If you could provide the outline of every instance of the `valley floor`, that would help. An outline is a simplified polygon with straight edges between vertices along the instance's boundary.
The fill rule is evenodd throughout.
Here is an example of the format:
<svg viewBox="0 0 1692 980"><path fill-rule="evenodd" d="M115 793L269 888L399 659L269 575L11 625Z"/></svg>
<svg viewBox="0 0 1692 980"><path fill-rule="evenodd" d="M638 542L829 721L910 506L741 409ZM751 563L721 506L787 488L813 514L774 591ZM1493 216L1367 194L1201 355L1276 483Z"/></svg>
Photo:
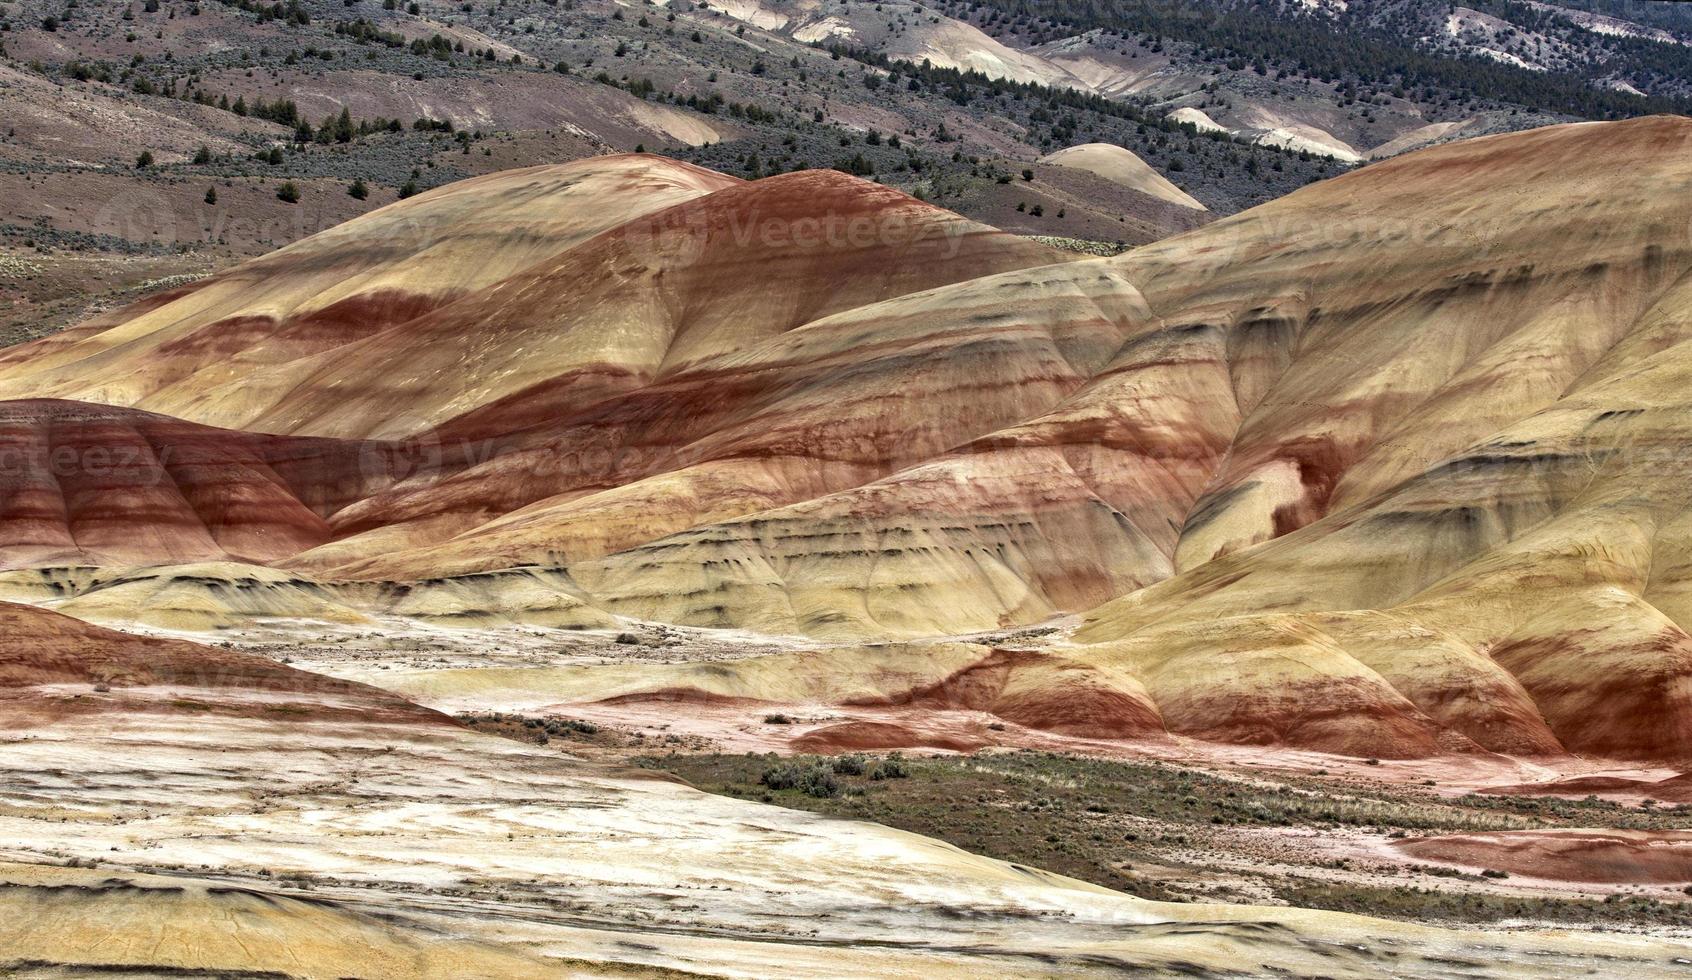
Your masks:
<svg viewBox="0 0 1692 980"><path fill-rule="evenodd" d="M521 704L525 675L719 667L734 657L827 655L794 640L631 624L627 631L387 629L285 624L224 631L213 645L114 632L28 606L0 605L0 634L10 640L0 667L0 974L39 977L90 975L340 976L353 961L367 977L653 976L918 977L1147 975L1565 976L1602 966L1637 976L1683 976L1692 962L1692 932L1677 896L1692 814L1630 798L1576 802L1471 794L1455 775L1502 785L1575 775L1566 768L1494 757L1397 763L1197 745L1067 740L957 711L937 711L935 736L979 726L983 744L841 751L841 725L860 742L912 730L873 720L876 712L763 702L618 701ZM997 637L1054 640L1054 626Z"/></svg>
<svg viewBox="0 0 1692 980"><path fill-rule="evenodd" d="M389 624L377 629L292 623L225 631L225 643L305 669L398 691L475 729L578 758L663 772L710 793L876 823L946 841L973 853L1048 870L1139 897L1160 901L1304 906L1448 926L1572 928L1692 939L1692 795L1675 800L1674 772L1609 760L1457 756L1422 760L1363 759L1284 749L1222 746L1178 738L1133 742L1072 738L1011 725L983 712L737 701L681 702L659 699L559 702L540 683L525 695L521 678L565 670L627 670L822 650L823 644L797 638L642 624L623 632L544 629L435 629ZM1001 643L1046 640L1071 624L1061 620L1033 629L935 640ZM790 777L826 773L821 786L781 785L784 768ZM875 778L888 758L902 761L902 778Z"/></svg>

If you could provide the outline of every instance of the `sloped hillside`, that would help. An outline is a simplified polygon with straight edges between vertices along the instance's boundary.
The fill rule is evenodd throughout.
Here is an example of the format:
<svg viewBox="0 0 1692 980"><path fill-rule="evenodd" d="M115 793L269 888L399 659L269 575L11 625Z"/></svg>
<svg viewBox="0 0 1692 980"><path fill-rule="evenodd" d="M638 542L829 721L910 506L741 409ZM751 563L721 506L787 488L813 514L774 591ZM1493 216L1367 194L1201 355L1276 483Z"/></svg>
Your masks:
<svg viewBox="0 0 1692 980"><path fill-rule="evenodd" d="M1432 150L1325 184L1214 226L1115 259L1006 275L882 306L879 315L924 303L923 325L951 333L942 317L979 324L981 296L993 297L998 329L1033 324L1091 347L1061 400L875 484L691 533L649 550L611 556L577 575L615 597L655 562L681 568L721 558L728 576L760 597L736 606L733 586L721 598L732 623L775 609L767 627L825 629L799 606L814 604L870 635L887 628L939 632L1028 620L1088 603L1268 540L1390 489L1547 409L1572 382L1599 366L1627 375L1643 368L1640 334L1671 313L1685 264L1686 180L1679 157L1692 125L1667 118L1612 126L1563 127Z"/></svg>
<svg viewBox="0 0 1692 980"><path fill-rule="evenodd" d="M290 569L246 590L277 615L292 601L477 620L604 624L617 616L851 641L962 635L1092 610L1074 645L1053 644L1038 661L993 668L1020 719L1081 691L1100 732L1180 734L1388 755L1485 750L1680 758L1690 754L1682 542L1680 330L1687 318L1692 121L1658 117L1479 139L1408 154L1117 258L1077 260L843 174L804 173L742 183L651 157L608 158L448 188L360 220L414 230L361 254L357 222L200 286L7 354L0 392L127 405L316 446L335 466L275 471L302 443L284 440L242 450L240 474L279 473L243 492L278 522L299 502L293 530L224 528L249 512L193 507L220 546L173 550L133 534L125 562L259 560ZM161 589L202 620L232 601L183 594L255 577L163 568L139 576L81 577L48 597L108 616ZM46 514L65 495L58 543L11 562L41 569L113 558L83 542L102 525L79 517L76 482L21 481L19 514ZM334 331L293 329L313 310L400 281L416 285ZM430 225L431 216L503 209L510 225ZM461 281L428 263L460 249L486 260ZM616 681L618 695L675 685L658 671L647 685Z"/></svg>
<svg viewBox="0 0 1692 980"><path fill-rule="evenodd" d="M717 593L752 616L817 628L946 630L1028 620L1110 592L1132 574L1163 581L1090 612L1060 689L1101 688L1125 734L1167 731L1221 741L1305 746L1362 755L1426 755L1454 749L1680 759L1692 756L1684 577L1685 328L1688 322L1686 218L1692 185L1683 157L1692 126L1677 118L1626 124L1561 127L1432 150L1368 169L1129 256L1064 270L1121 277L1145 306L1110 362L1057 410L869 486L607 558L589 568L654 612L678 612L633 585L657 565L682 569L720 555L749 582ZM857 555L805 547L814 539L855 542ZM1057 685L1011 673L1000 688Z"/></svg>
<svg viewBox="0 0 1692 980"><path fill-rule="evenodd" d="M120 565L224 558L260 562L283 559L330 540L333 532L325 518L408 471L406 448L383 442L281 437L214 428L142 411L80 402L44 399L0 402L0 568Z"/></svg>
<svg viewBox="0 0 1692 980"><path fill-rule="evenodd" d="M257 260L33 344L5 351L0 362L28 379L25 385L36 397L61 395L116 405L169 404L203 394L226 381L247 382L268 367L301 362L370 337L502 281L522 269L640 215L738 182L732 178L669 161L595 158L566 168L544 167L509 171L457 183L355 219ZM251 415L231 408L211 425Z"/></svg>
<svg viewBox="0 0 1692 980"><path fill-rule="evenodd" d="M1193 198L1128 150L1108 144L1083 144L1066 148L1042 157L1040 162L1083 170L1170 203L1203 211L1205 206Z"/></svg>

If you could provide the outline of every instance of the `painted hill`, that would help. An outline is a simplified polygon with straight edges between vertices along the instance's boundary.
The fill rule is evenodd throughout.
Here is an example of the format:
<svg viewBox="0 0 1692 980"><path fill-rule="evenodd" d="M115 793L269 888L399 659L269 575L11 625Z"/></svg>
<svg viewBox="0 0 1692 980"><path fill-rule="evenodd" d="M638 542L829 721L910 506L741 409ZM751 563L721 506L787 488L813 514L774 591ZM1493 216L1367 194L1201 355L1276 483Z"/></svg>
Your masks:
<svg viewBox="0 0 1692 980"><path fill-rule="evenodd" d="M853 642L955 636L1086 613L1075 639L1010 664L986 649L878 682L852 696L901 697L978 662L996 694L969 702L1031 724L1043 723L1133 737L1171 733L1383 756L1481 750L1692 758L1684 588L1682 368L1692 121L1656 117L1471 140L1400 156L1118 258L1078 261L859 179L817 172L738 182L644 156L610 158L428 194L361 219L427 228L430 215L513 208L524 243L493 246L466 289L407 271L436 231L364 257L350 225L217 280L6 355L0 392L104 402L224 426L231 479L281 531L233 509L190 507L217 547L158 548L145 575L70 578L52 595L14 575L4 586L111 619L145 595L167 594L192 622L299 602L463 622L609 623L625 617ZM415 299L332 332L248 331L242 318L296 316L357 263L364 282L415 281ZM84 544L75 502L101 485L64 483L66 518L39 480L18 513L61 529L53 546L17 553L49 580L58 566L115 558ZM235 557L274 565L243 607L225 583L256 577L168 564ZM657 669L643 682L571 683L570 697L662 691L688 682ZM306 445L334 463L275 470ZM152 537L136 532L118 558L145 562ZM156 508L162 527L189 526L174 499ZM606 193L590 221L573 204Z"/></svg>
<svg viewBox="0 0 1692 980"><path fill-rule="evenodd" d="M1194 209L1205 210L1204 205L1186 193L1127 149L1111 144L1093 143L1069 147L1044 156L1039 162L1088 171L1106 179L1160 200Z"/></svg>
<svg viewBox="0 0 1692 980"><path fill-rule="evenodd" d="M973 223L890 190L831 171L786 175L748 184L659 157L623 156L502 174L454 185L401 202L131 312L118 327L102 320L6 354L0 389L144 408L221 426L310 435L403 436L459 419L455 433L522 426L524 412L555 416L840 310L989 273L1061 260L1063 254ZM494 418L460 419L480 409Z"/></svg>
<svg viewBox="0 0 1692 980"><path fill-rule="evenodd" d="M102 318L0 356L0 363L23 377L35 396L70 397L116 405L153 408L212 424L250 424L276 396L257 379L291 368L299 375L320 362L336 362L350 345L380 337L387 330L476 295L529 267L648 212L734 184L736 179L654 157L593 158L571 166L530 168L465 181L383 208L210 279L147 300L115 320ZM186 413L184 406L204 401L226 384L240 390L217 409ZM395 419L390 411L371 426Z"/></svg>
<svg viewBox="0 0 1692 980"><path fill-rule="evenodd" d="M0 405L0 568L148 563L227 559L261 562L283 559L328 541L332 534L327 517L405 472L404 449L384 443L281 437L214 428L139 410L60 400L0 401Z"/></svg>
<svg viewBox="0 0 1692 980"><path fill-rule="evenodd" d="M1109 366L1052 412L870 485L590 563L577 579L650 613L699 614L636 590L635 569L732 557L729 568L760 570L717 592L740 619L796 622L809 629L948 631L1033 620L1114 590L1129 593L1093 611L1064 662L1146 732L1166 731L1228 742L1298 745L1360 755L1429 755L1455 748L1532 754L1570 751L1655 759L1692 758L1681 515L1687 503L1680 448L1692 434L1682 400L1689 258L1683 230L1692 172L1668 155L1692 137L1687 120L1662 118L1616 126L1572 125L1423 151L1319 186L1188 235L1063 274L1104 273L1134 284L1149 313L1128 329ZM859 556L805 555L803 541L857 540ZM779 569L782 606L770 603L763 568Z"/></svg>

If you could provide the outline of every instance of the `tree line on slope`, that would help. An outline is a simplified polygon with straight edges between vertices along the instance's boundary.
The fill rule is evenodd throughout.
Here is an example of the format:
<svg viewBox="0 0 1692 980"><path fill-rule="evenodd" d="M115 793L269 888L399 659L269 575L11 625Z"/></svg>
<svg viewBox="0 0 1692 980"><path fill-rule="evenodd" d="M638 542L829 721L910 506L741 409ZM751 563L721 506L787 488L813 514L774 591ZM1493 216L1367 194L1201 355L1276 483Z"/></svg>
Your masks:
<svg viewBox="0 0 1692 980"><path fill-rule="evenodd" d="M1010 24L1049 29L1057 25L1070 34L1099 29L1122 36L1143 36L1191 43L1210 60L1224 60L1230 56L1332 83L1354 82L1378 88L1430 87L1480 99L1590 119L1612 119L1692 110L1692 100L1638 95L1592 85L1591 72L1574 74L1535 71L1480 57L1458 57L1421 50L1398 34L1369 22L1362 13L1342 15L1330 22L1311 17L1288 18L1269 11L1212 0L1173 4L1160 0L968 0L968 9L991 9L1010 19Z"/></svg>

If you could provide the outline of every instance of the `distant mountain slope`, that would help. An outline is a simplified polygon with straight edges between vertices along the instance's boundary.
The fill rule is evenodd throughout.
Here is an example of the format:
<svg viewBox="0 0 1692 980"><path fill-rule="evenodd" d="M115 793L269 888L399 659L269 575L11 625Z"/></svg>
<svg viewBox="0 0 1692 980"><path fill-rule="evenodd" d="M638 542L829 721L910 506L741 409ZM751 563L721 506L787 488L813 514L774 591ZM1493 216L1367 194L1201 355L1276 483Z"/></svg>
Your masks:
<svg viewBox="0 0 1692 980"><path fill-rule="evenodd" d="M1626 4L1593 11L1523 0L1479 0L1455 7L1432 0L1356 0L1350 4L1215 0L1186 4L995 0L976 4L770 0L630 8L617 0L526 6L521 13L440 3L351 6L326 0L295 0L281 8L249 4L49 6L30 0L11 15L0 59L0 112L9 122L0 150L0 253L99 253L120 269L124 254L191 252L203 267L263 253L405 195L493 171L635 149L663 153L743 178L829 167L868 177L1018 233L1140 244L1189 227L1128 204L1107 185L1072 183L1007 201L998 181L1067 146L1103 142L1127 149L1216 213L1234 213L1366 160L1430 143L1566 121L1684 110L1692 54L1671 17L1626 19ZM1201 135L1170 116L1202 111L1221 131ZM26 278L25 295L52 294Z"/></svg>
<svg viewBox="0 0 1692 980"><path fill-rule="evenodd" d="M1209 0L1180 6L1140 1L1106 4L1062 0L988 0L982 3L942 5L948 14L985 33L993 44L1041 55L1041 63L1070 74L1068 85L1118 96L1150 97L1167 109L1203 109L1238 138L1356 160L1416 145L1406 137L1431 125L1465 122L1425 138L1448 139L1572 118L1619 118L1650 112L1685 111L1692 93L1692 35L1545 3L1485 0L1462 6L1428 0L1356 0L1340 3L1281 0Z"/></svg>

